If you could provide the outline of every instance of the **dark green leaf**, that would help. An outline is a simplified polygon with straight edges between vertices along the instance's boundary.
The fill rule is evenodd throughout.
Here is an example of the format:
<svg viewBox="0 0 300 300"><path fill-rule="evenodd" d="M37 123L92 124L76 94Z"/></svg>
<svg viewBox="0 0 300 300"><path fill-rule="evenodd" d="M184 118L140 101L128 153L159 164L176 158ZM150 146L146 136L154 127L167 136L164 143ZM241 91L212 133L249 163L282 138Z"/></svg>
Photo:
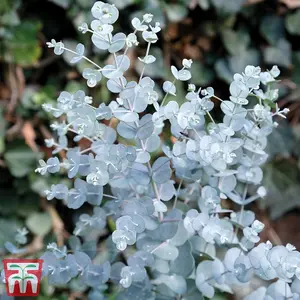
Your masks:
<svg viewBox="0 0 300 300"><path fill-rule="evenodd" d="M12 175L16 177L22 177L26 175L30 172L34 170L36 166L38 157L38 154L33 152L24 142L20 141L16 141L8 145L7 150L4 155L4 158L7 165Z"/></svg>
<svg viewBox="0 0 300 300"><path fill-rule="evenodd" d="M39 23L37 23L26 21L27 22L22 22L12 30L10 37L6 42L5 45L4 57L6 61L26 66L35 64L38 60L42 52L40 44L37 38L38 33L41 27Z"/></svg>
<svg viewBox="0 0 300 300"><path fill-rule="evenodd" d="M300 201L299 196L300 192L299 179L299 171L296 164L294 162L286 160L282 160L284 161L269 163L264 169L264 177L263 184L267 189L268 193L264 201L260 201L259 203L268 207L270 211L270 215L272 219L278 218L286 212L300 205Z"/></svg>
<svg viewBox="0 0 300 300"><path fill-rule="evenodd" d="M51 218L48 213L32 213L26 220L26 225L30 231L37 235L42 236L46 235L51 230L52 224Z"/></svg>
<svg viewBox="0 0 300 300"><path fill-rule="evenodd" d="M296 12L289 15L286 19L286 27L289 33L296 35L300 35L300 10L297 10Z"/></svg>
<svg viewBox="0 0 300 300"><path fill-rule="evenodd" d="M280 66L287 67L289 67L291 63L291 46L289 42L283 39L282 39L273 47L266 47L264 50L264 58L266 63L271 64L276 64Z"/></svg>
<svg viewBox="0 0 300 300"><path fill-rule="evenodd" d="M214 78L214 74L212 70L197 62L194 62L192 65L191 70L192 78L193 78L192 82L197 85L203 86L207 86L213 79Z"/></svg>
<svg viewBox="0 0 300 300"><path fill-rule="evenodd" d="M274 15L270 15L263 18L263 20L260 26L260 31L261 33L268 42L272 45L276 45L277 41L283 38L285 33L284 30L284 20L282 17Z"/></svg>
<svg viewBox="0 0 300 300"><path fill-rule="evenodd" d="M290 157L293 149L295 145L295 138L293 134L292 128L290 126L287 122L280 122L278 127L273 130L272 134L268 136L268 143L266 152L268 153L270 158L275 157L273 156L278 155L281 157L286 157L286 158Z"/></svg>
<svg viewBox="0 0 300 300"><path fill-rule="evenodd" d="M221 34L224 45L228 52L232 55L236 55L243 54L247 49L249 47L250 39L249 33L243 30L237 31L236 31L229 29L224 29Z"/></svg>
<svg viewBox="0 0 300 300"><path fill-rule="evenodd" d="M292 57L293 66L292 79L296 84L300 84L300 53L299 51L297 52L293 52L293 59Z"/></svg>

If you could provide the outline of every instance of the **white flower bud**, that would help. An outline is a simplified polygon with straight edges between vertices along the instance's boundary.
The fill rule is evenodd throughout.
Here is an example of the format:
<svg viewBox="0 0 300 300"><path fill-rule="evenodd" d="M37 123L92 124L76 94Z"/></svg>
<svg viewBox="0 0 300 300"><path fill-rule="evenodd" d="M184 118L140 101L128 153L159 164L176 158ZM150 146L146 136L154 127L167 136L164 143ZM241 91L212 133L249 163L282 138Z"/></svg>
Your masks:
<svg viewBox="0 0 300 300"><path fill-rule="evenodd" d="M52 104L48 103L44 103L43 105L42 103L42 108L47 112L51 112L51 111L53 108Z"/></svg>
<svg viewBox="0 0 300 300"><path fill-rule="evenodd" d="M194 92L196 90L196 86L193 84L188 84L188 91L190 92Z"/></svg>
<svg viewBox="0 0 300 300"><path fill-rule="evenodd" d="M272 243L268 240L266 243L266 249L269 250L273 247Z"/></svg>
<svg viewBox="0 0 300 300"><path fill-rule="evenodd" d="M84 24L81 24L78 28L79 31L84 34L88 31L88 27L87 23L82 23Z"/></svg>
<svg viewBox="0 0 300 300"><path fill-rule="evenodd" d="M279 76L280 75L280 71L277 65L274 65L270 71L270 74L275 78Z"/></svg>
<svg viewBox="0 0 300 300"><path fill-rule="evenodd" d="M55 144L53 143L55 143L53 138L49 139L45 139L45 143L46 147L50 148L51 147Z"/></svg>
<svg viewBox="0 0 300 300"><path fill-rule="evenodd" d="M85 96L84 98L84 102L88 104L91 104L92 103L92 99L94 99L90 96Z"/></svg>
<svg viewBox="0 0 300 300"><path fill-rule="evenodd" d="M253 226L251 226L253 230L254 230L258 233L259 233L264 229L265 225L261 222L257 220L255 220L252 225Z"/></svg>
<svg viewBox="0 0 300 300"><path fill-rule="evenodd" d="M183 59L182 63L185 68L190 69L191 67L193 62L192 59Z"/></svg>
<svg viewBox="0 0 300 300"><path fill-rule="evenodd" d="M263 198L267 195L267 191L265 187L264 186L260 186L257 190L257 194L262 198Z"/></svg>
<svg viewBox="0 0 300 300"><path fill-rule="evenodd" d="M283 114L288 114L290 111L290 109L288 108L284 108L282 111Z"/></svg>
<svg viewBox="0 0 300 300"><path fill-rule="evenodd" d="M286 245L286 249L290 252L294 251L295 249L296 251L296 247L293 245L289 243Z"/></svg>
<svg viewBox="0 0 300 300"><path fill-rule="evenodd" d="M143 20L147 23L150 23L152 21L153 17L153 15L149 13L148 14L144 14L143 16Z"/></svg>

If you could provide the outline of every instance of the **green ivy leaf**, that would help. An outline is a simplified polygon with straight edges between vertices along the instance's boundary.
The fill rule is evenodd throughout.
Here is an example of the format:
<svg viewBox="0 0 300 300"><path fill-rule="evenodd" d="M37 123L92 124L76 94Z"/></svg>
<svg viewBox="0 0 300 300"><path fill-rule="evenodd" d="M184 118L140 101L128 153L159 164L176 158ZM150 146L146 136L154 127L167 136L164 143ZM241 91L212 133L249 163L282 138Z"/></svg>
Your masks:
<svg viewBox="0 0 300 300"><path fill-rule="evenodd" d="M292 57L293 66L292 79L296 84L300 84L300 53L299 51L297 52L293 52L293 59Z"/></svg>
<svg viewBox="0 0 300 300"><path fill-rule="evenodd" d="M263 37L267 40L269 44L274 45L276 45L277 41L283 38L284 38L285 34L284 25L284 20L282 17L274 15L270 15L263 18L262 22L260 26L260 31Z"/></svg>
<svg viewBox="0 0 300 300"><path fill-rule="evenodd" d="M232 81L232 77L233 75L228 65L228 62L224 59L222 58L217 60L214 66L217 76L221 79L228 83L229 83Z"/></svg>
<svg viewBox="0 0 300 300"><path fill-rule="evenodd" d="M215 66L214 66L218 77L222 79L226 82L230 84L232 81L233 75L236 73L242 73L247 65L259 65L259 52L254 49L250 49L237 55L231 56L226 59L222 58L216 61Z"/></svg>
<svg viewBox="0 0 300 300"><path fill-rule="evenodd" d="M240 73L244 72L246 66L249 65L255 65L253 66L259 65L260 61L259 52L254 49L250 49L237 55L233 56L228 59L230 69L233 74L238 73ZM232 77L231 80L232 82Z"/></svg>
<svg viewBox="0 0 300 300"><path fill-rule="evenodd" d="M39 154L33 152L23 141L16 141L8 145L7 150L4 155L5 161L12 175L16 177L22 177L26 175L32 171L36 166Z"/></svg>
<svg viewBox="0 0 300 300"><path fill-rule="evenodd" d="M5 61L18 64L24 66L30 66L36 64L41 55L42 50L39 42L37 36L41 26L39 23L26 21L25 22L21 22L18 26L14 27L9 37L5 43L4 57Z"/></svg>
<svg viewBox="0 0 300 300"><path fill-rule="evenodd" d="M278 127L273 129L273 131L268 137L268 142L266 150L270 158L274 157L276 155L280 155L280 157L284 157L286 158L290 157L295 146L295 142L296 142L292 129L287 122L281 121L279 126Z"/></svg>
<svg viewBox="0 0 300 300"><path fill-rule="evenodd" d="M29 230L36 235L43 236L50 232L52 225L52 223L50 215L47 213L32 213L26 220L26 225Z"/></svg>
<svg viewBox="0 0 300 300"><path fill-rule="evenodd" d="M15 219L1 218L0 219L0 229L1 227L0 234L0 247L2 248L4 247L4 243L8 241L13 242L14 242L14 238L17 231L22 225L20 222Z"/></svg>
<svg viewBox="0 0 300 300"><path fill-rule="evenodd" d="M4 25L11 26L15 26L20 24L20 20L18 14L13 9L2 16L1 23Z"/></svg>
<svg viewBox="0 0 300 300"><path fill-rule="evenodd" d="M15 209L19 216L26 217L31 213L37 210L39 203L40 200L39 195L36 194L31 192L25 195L19 199L19 203L18 206L15 207Z"/></svg>
<svg viewBox="0 0 300 300"><path fill-rule="evenodd" d="M286 17L286 27L289 33L295 35L300 35L300 10L297 10L295 13L291 14L290 15Z"/></svg>
<svg viewBox="0 0 300 300"><path fill-rule="evenodd" d="M300 192L299 179L299 171L296 164L292 161L288 160L283 160L278 162L269 164L265 166L264 171L264 175L263 184L267 189L268 193L265 199L259 202L260 204L268 207L270 211L270 215L272 219L278 218L286 212L300 205L300 201L299 196Z"/></svg>
<svg viewBox="0 0 300 300"><path fill-rule="evenodd" d="M222 39L225 47L229 53L229 54L234 55L242 54L242 53L246 52L247 49L250 43L250 38L249 33L243 30L236 31L228 29L226 29L221 32Z"/></svg>
<svg viewBox="0 0 300 300"><path fill-rule="evenodd" d="M0 206L1 214L6 215L7 215L15 213L16 207L18 207L19 202L19 198L14 189L11 189L7 187L1 186L0 191L1 197Z"/></svg>
<svg viewBox="0 0 300 300"><path fill-rule="evenodd" d="M202 64L198 63L199 62L195 62L192 64L191 71L193 82L194 84L202 86L206 86L214 79L214 75L213 71Z"/></svg>
<svg viewBox="0 0 300 300"><path fill-rule="evenodd" d="M281 39L276 45L277 46L267 47L265 48L263 53L264 55L265 62L269 64L276 64L280 66L287 67L291 66L291 55L292 57L291 47L290 43L286 40L285 39Z"/></svg>

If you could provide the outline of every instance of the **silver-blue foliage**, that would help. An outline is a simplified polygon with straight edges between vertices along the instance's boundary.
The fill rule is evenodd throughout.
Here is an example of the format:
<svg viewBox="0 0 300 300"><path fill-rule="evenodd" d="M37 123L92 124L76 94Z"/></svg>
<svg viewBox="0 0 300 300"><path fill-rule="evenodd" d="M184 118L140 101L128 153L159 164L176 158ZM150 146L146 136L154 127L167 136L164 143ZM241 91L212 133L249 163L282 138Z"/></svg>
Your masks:
<svg viewBox="0 0 300 300"><path fill-rule="evenodd" d="M89 87L93 87L106 78L107 89L117 96L107 105L103 103L97 107L93 106L93 99L81 91L74 93L62 92L58 98L57 106L44 105L44 109L60 120L51 126L56 133L57 140L47 140L46 145L54 147L53 154L66 150L66 159L62 161L57 156L41 162L36 171L42 174L62 172L75 181L72 189L63 184L52 185L46 194L48 200L55 198L63 201L70 209L78 209L86 202L94 206L93 215L81 214L69 244L72 254L64 247L59 247L54 243L48 245L48 250L42 257L45 262L43 271L51 284L63 284L78 276L83 284L95 288L89 295L89 299L104 299L105 283L109 281L119 286L120 292L116 299L180 299L200 299L204 296L210 298L214 297L215 289L232 293L232 286L246 284L254 276L273 282L268 288L262 287L248 295L246 299L300 299L300 253L291 245L274 247L270 242L258 244L264 225L256 219L253 212L245 210L246 205L266 195L267 191L261 184L263 173L261 168L268 156L265 151L268 136L277 125L273 118L284 117L288 110L282 110L277 107L278 90L274 87L280 72L276 66L263 73L259 67L247 66L242 74L235 74L229 90L229 99L222 100L214 94L213 88L196 88L191 77L192 60L184 59L181 68L171 67L172 81L164 82L161 91L157 90L154 81L143 74L148 65L155 63L156 58L151 53L151 46L157 42L161 24L152 22L153 16L146 13L141 20L136 17L132 20L133 32L127 35L121 32L115 33L113 25L119 17L116 6L97 1L92 8L93 20L90 25L82 24L78 29L83 33L91 33L92 44L100 50L111 52L112 61L109 65L100 66L85 56L85 47L79 43L75 50L67 49L62 42L51 41L47 44L59 56L65 51L73 53L72 64L84 60L91 64L82 73ZM115 260L116 256L100 264L93 261L93 253L88 255L77 236L83 236L93 230L100 231L107 227L107 218L112 218L117 226L110 237L119 254L123 250L122 261ZM139 81L129 81L125 76L131 64L127 51L139 43L140 38L147 45L144 57L138 57L143 66ZM167 99L171 95L176 97L176 85L177 81L189 81L184 104ZM171 148L161 141L160 136L168 122L175 142ZM87 140L90 144L89 148L70 147L66 136L69 131L75 134L74 141ZM211 113L214 107L213 99L220 102L223 120L217 124ZM229 199L241 208L235 212L222 208L222 199ZM151 157L159 148L165 154L152 162ZM216 257L219 248L227 249L224 258ZM148 106L153 106L155 113L144 113ZM109 120L117 120L117 127L110 126ZM250 195L248 189L255 186L257 192ZM18 240L22 245L24 239L19 235ZM104 194L104 186L111 194ZM137 251L124 251L129 247Z"/></svg>

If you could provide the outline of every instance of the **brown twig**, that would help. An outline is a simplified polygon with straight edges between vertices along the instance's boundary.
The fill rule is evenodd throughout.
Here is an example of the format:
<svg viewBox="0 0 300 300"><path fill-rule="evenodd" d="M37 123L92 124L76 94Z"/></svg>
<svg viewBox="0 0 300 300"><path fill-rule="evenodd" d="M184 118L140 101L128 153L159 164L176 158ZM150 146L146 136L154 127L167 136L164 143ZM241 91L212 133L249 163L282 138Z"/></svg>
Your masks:
<svg viewBox="0 0 300 300"><path fill-rule="evenodd" d="M21 253L9 255L7 258L20 258L36 254L36 253L44 248L43 237L44 236L36 236L32 241L26 248L26 251Z"/></svg>
<svg viewBox="0 0 300 300"><path fill-rule="evenodd" d="M31 244L28 245L27 249L25 254L27 255L36 254L36 253L44 248L43 237L44 236L36 236L33 240Z"/></svg>
<svg viewBox="0 0 300 300"><path fill-rule="evenodd" d="M17 81L14 73L14 69L11 64L10 66L9 64L9 68L8 77L9 85L11 92L10 102L8 106L8 113L11 114L14 110L17 104L17 102L19 94L18 82Z"/></svg>
<svg viewBox="0 0 300 300"><path fill-rule="evenodd" d="M38 69L41 68L41 69L46 67L47 66L51 64L56 60L57 60L57 56L55 55L51 55L53 56L50 56L44 59L39 61L35 64L34 63L33 67Z"/></svg>
<svg viewBox="0 0 300 300"><path fill-rule="evenodd" d="M14 136L19 135L22 128L24 122L23 121L20 117L17 117L16 119L16 123L6 131L6 137L7 135L8 139L12 139Z"/></svg>
<svg viewBox="0 0 300 300"><path fill-rule="evenodd" d="M22 96L25 88L25 78L23 70L20 66L16 66L15 72L17 80L18 80L18 85L19 99Z"/></svg>
<svg viewBox="0 0 300 300"><path fill-rule="evenodd" d="M294 9L300 7L300 0L280 0L280 2L284 4L290 9Z"/></svg>
<svg viewBox="0 0 300 300"><path fill-rule="evenodd" d="M249 0L243 5L247 6L250 5L257 4L264 1L265 0Z"/></svg>
<svg viewBox="0 0 300 300"><path fill-rule="evenodd" d="M38 152L39 150L35 141L36 137L35 131L31 122L32 121L26 121L22 127L22 133L24 137L26 143L34 152Z"/></svg>
<svg viewBox="0 0 300 300"><path fill-rule="evenodd" d="M60 247L64 245L64 239L67 234L64 228L64 224L61 218L57 212L54 206L48 203L46 199L42 198L41 199L41 204L45 211L47 211L51 217L53 230L56 236L57 240L57 245Z"/></svg>
<svg viewBox="0 0 300 300"><path fill-rule="evenodd" d="M45 139L49 139L53 138L52 134L51 133L45 125L41 124L40 127L39 127L42 134Z"/></svg>
<svg viewBox="0 0 300 300"><path fill-rule="evenodd" d="M86 298L83 294L82 292L74 292L70 294L68 298L68 300L84 299L86 299Z"/></svg>
<svg viewBox="0 0 300 300"><path fill-rule="evenodd" d="M269 222L269 218L265 215L263 217L263 222L265 225L265 231L266 235L270 240L273 244L278 245L282 245L282 242L280 238L272 226L270 220Z"/></svg>

